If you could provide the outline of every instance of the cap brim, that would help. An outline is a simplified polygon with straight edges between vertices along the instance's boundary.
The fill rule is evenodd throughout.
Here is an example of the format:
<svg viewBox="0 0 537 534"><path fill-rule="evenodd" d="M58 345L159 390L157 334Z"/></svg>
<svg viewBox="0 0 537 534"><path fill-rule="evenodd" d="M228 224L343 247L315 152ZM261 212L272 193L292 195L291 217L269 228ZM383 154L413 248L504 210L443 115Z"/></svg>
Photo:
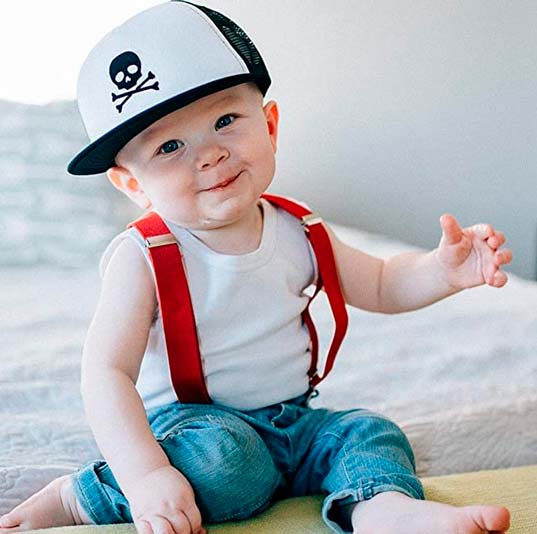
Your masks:
<svg viewBox="0 0 537 534"><path fill-rule="evenodd" d="M255 82L264 96L271 82L269 74L261 75L246 73L232 76L214 81L175 96L148 109L126 121L91 143L75 156L68 165L67 170L71 175L93 175L103 173L115 165L115 158L118 152L133 138L153 123L166 115L199 99L227 88L248 82Z"/></svg>

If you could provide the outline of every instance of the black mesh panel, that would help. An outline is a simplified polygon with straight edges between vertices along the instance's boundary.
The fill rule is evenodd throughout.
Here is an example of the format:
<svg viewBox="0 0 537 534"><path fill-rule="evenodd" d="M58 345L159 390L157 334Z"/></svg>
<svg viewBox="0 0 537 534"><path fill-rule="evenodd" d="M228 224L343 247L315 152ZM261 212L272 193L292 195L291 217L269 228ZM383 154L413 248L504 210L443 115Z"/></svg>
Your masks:
<svg viewBox="0 0 537 534"><path fill-rule="evenodd" d="M241 28L228 18L221 14L204 7L200 6L200 8L213 22L222 32L245 61L252 66L262 64L262 60L255 46L246 33Z"/></svg>
<svg viewBox="0 0 537 534"><path fill-rule="evenodd" d="M174 1L183 1L194 6L202 11L205 15L209 17L249 67L250 72L268 76L267 70L262 58L254 44L245 32L234 22L224 15L207 7L183 0L171 0ZM261 89L265 92L267 87Z"/></svg>

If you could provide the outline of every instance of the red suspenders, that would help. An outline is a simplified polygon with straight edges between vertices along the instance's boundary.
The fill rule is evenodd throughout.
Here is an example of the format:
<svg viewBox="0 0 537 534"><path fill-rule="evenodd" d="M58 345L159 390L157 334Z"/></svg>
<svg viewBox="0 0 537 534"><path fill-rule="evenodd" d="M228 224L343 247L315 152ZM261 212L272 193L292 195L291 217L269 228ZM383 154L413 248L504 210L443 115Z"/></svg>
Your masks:
<svg viewBox="0 0 537 534"><path fill-rule="evenodd" d="M135 227L145 240L153 266L155 276L157 293L163 324L172 383L179 400L184 403L210 403L202 368L195 318L182 258L178 244L175 238L158 214L150 212L137 220L130 223L128 227ZM301 220L316 257L319 273L317 287L302 315L310 333L312 359L309 371L310 383L313 387L323 380L333 367L336 355L346 332L348 320L344 299L339 284L335 261L328 234L322 223L322 219L316 216L308 209L286 198L265 193L262 197ZM319 376L317 372L318 350L318 337L308 310L311 302L324 286L335 321L335 330L325 363L323 374Z"/></svg>
<svg viewBox="0 0 537 534"><path fill-rule="evenodd" d="M151 212L128 225L137 229L145 240L155 275L157 295L162 319L172 383L178 397L183 403L209 403L210 399L206 388L201 361L195 319L181 254L175 238L158 214Z"/></svg>

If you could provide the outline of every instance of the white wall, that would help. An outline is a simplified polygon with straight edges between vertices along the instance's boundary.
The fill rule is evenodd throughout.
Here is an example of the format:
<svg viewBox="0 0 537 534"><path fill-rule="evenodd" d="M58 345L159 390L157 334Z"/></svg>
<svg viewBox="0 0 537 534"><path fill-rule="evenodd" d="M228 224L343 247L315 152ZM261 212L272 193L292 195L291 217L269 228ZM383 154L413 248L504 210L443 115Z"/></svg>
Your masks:
<svg viewBox="0 0 537 534"><path fill-rule="evenodd" d="M335 0L322 2L317 0L212 0L206 4L229 15L245 29L261 51L274 79L269 95L280 103L281 123L277 178L272 190L304 198L325 217L402 238L422 246L435 247L440 235L438 216L451 211L465 225L487 220L506 232L515 256L511 270L527 277L535 277L537 233L537 184L535 179L537 138L537 3L529 0L448 0Z"/></svg>

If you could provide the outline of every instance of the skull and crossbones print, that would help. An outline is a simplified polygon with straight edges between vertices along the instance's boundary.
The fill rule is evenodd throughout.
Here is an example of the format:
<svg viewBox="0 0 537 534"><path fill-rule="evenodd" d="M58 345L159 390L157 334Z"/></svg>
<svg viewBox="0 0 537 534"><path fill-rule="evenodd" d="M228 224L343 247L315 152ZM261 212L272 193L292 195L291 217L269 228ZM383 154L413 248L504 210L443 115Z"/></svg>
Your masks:
<svg viewBox="0 0 537 534"><path fill-rule="evenodd" d="M142 70L141 61L138 55L131 51L126 51L114 58L110 65L109 70L110 77L117 88L125 91L121 93L112 93L112 103L119 99L123 99L120 103L116 105L116 109L121 113L124 105L135 94L147 90L159 90L159 82L157 81L150 85L145 84L156 77L150 70L145 78L137 85L136 85L142 76Z"/></svg>

